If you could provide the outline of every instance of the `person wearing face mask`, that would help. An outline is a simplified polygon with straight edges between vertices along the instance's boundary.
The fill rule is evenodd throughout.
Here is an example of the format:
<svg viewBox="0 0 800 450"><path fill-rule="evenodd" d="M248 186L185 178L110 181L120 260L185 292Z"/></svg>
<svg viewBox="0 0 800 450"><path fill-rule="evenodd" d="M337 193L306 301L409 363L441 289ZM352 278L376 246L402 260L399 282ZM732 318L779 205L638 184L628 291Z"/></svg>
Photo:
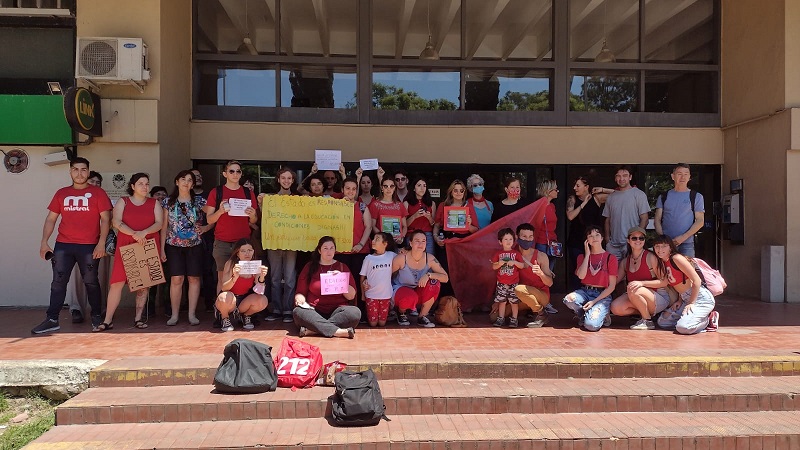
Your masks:
<svg viewBox="0 0 800 450"><path fill-rule="evenodd" d="M528 205L529 202L521 197L521 182L517 178L511 177L505 180L505 188L506 198L504 199L496 205L491 221L494 222Z"/></svg>
<svg viewBox="0 0 800 450"><path fill-rule="evenodd" d="M545 308L550 305L550 288L553 283L553 275L550 269L547 255L543 252L537 250L534 245L534 227L529 223L523 223L516 228L517 238L517 244L526 266L520 270L520 281L514 289L520 301L528 306L537 314L534 320L526 325L530 328L539 328L548 322L548 313Z"/></svg>
<svg viewBox="0 0 800 450"><path fill-rule="evenodd" d="M472 206L476 213L478 221L478 228L481 229L489 225L492 220L492 215L494 211L494 207L493 203L484 197L485 180L480 175L476 174L472 174L467 180L467 188L472 195L468 200L468 204Z"/></svg>

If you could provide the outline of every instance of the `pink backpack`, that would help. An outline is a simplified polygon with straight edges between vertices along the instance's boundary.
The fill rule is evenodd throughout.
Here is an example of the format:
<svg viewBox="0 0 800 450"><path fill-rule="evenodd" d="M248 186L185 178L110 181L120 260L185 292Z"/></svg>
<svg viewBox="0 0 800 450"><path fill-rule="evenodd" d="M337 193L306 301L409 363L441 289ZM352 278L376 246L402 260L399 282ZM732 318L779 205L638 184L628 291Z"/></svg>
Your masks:
<svg viewBox="0 0 800 450"><path fill-rule="evenodd" d="M713 268L703 260L698 258L693 258L696 268L704 280L706 288L715 296L721 295L727 287L727 284L719 271Z"/></svg>

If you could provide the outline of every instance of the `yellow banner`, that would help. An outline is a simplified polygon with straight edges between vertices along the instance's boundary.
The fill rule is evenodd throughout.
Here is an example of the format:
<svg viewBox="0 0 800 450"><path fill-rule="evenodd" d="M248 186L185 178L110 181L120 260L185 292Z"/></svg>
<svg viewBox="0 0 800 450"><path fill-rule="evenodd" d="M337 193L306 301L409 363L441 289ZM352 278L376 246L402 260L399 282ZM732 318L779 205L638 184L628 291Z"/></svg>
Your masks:
<svg viewBox="0 0 800 450"><path fill-rule="evenodd" d="M264 249L275 249L309 251L314 250L320 238L327 235L335 238L338 251L349 251L353 245L353 237L354 211L353 204L346 200L338 200L333 198L280 195L268 195L263 198L262 211L262 244Z"/></svg>

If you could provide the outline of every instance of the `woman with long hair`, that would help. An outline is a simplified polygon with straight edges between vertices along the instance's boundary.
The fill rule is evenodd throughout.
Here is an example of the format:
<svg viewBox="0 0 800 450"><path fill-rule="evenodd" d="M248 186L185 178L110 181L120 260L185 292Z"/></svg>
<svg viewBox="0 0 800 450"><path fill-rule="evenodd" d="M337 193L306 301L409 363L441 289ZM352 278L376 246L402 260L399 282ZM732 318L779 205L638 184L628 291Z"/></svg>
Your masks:
<svg viewBox="0 0 800 450"><path fill-rule="evenodd" d="M373 200L369 207L370 214L372 219L372 233L387 232L392 235L396 243L402 243L407 230L407 218L408 214L406 208L399 198L396 192L396 181L390 177L386 177L381 182L381 196Z"/></svg>
<svg viewBox="0 0 800 450"><path fill-rule="evenodd" d="M293 314L295 323L299 326L299 337L317 334L327 337L353 338L355 334L355 328L361 319L361 311L351 304L355 299L356 293L355 279L347 266L335 259L336 249L336 243L334 238L330 236L324 236L319 241L312 254L312 258L303 269L298 277ZM323 294L322 278L332 275L338 275L342 273L348 273L347 291L343 293L331 294Z"/></svg>
<svg viewBox="0 0 800 450"><path fill-rule="evenodd" d="M565 244L570 264L567 271L571 274L571 287L574 291L580 287L580 280L574 275L574 271L577 267L577 261L578 255L582 254L586 228L590 226L597 226L603 229L604 219L602 215L602 209L608 195L601 189L595 194L586 176L578 176L575 181L573 188L575 195L568 196L566 208L566 214L569 221L569 228Z"/></svg>
<svg viewBox="0 0 800 450"><path fill-rule="evenodd" d="M466 202L466 186L464 182L457 179L452 182L448 187L445 200L438 206L433 227L433 234L434 240L437 245L435 249L436 256L441 263L444 271L449 271L446 248L446 240L453 238L463 238L478 230L478 222L475 210ZM463 207L467 209L466 222L467 229L463 231L451 231L446 229L446 221L444 213L447 207ZM453 292L452 284L448 284L442 288L442 295L451 295Z"/></svg>
<svg viewBox="0 0 800 450"><path fill-rule="evenodd" d="M627 282L626 292L613 300L610 307L611 312L617 316L629 316L636 313L642 318L629 328L636 330L652 330L656 328L651 318L671 305L670 293L667 288L666 273L659 271L658 257L652 252L645 248L646 231L638 226L632 228L628 231L627 254L620 262L617 280L621 281L624 277Z"/></svg>
<svg viewBox="0 0 800 450"><path fill-rule="evenodd" d="M123 287L128 280L125 272L120 249L127 245L135 243L143 245L149 239L154 239L158 247L161 241L158 232L162 229L163 215L161 205L153 198L148 196L150 187L149 182L149 175L145 173L135 173L130 178L127 189L128 197L121 197L114 206L112 217L112 225L118 232L117 241L104 321L93 331L102 332L113 328L113 316L120 302ZM147 323L141 319L147 301L148 287L136 292L134 327L138 329L147 328Z"/></svg>
<svg viewBox="0 0 800 450"><path fill-rule="evenodd" d="M245 330L249 330L254 328L251 316L265 309L268 304L268 298L264 295L266 278L269 269L263 265L259 266L257 274L248 273L242 274L242 262L252 261L255 251L248 239L241 239L234 244L230 259L225 264L223 272L222 292L217 296L215 306L221 317L222 332L233 331L234 327L230 317L232 314L239 317Z"/></svg>
<svg viewBox="0 0 800 450"><path fill-rule="evenodd" d="M582 287L564 297L563 303L575 312L581 326L588 331L597 331L604 326L610 326L611 321L609 306L612 300L611 296L615 288L618 269L618 263L616 257L606 251L602 245L603 235L599 227L591 226L585 231L584 255L579 256L576 274L581 279Z"/></svg>
<svg viewBox="0 0 800 450"><path fill-rule="evenodd" d="M676 290L679 295L679 300L671 307L663 311L658 320L659 327L676 331L681 334L689 335L698 333L704 330L709 331L717 331L719 318L719 313L715 310L715 299L711 293L706 287L692 260L678 253L673 240L665 235L660 235L653 241L653 249L658 259L659 270L664 273L670 286Z"/></svg>
<svg viewBox="0 0 800 450"><path fill-rule="evenodd" d="M426 236L424 232L417 230L409 235L411 248L408 252L395 256L392 262L392 272L397 274L393 277L394 303L399 312L398 319L398 324L402 326L410 325L408 315L420 308L417 321L417 326L431 328L436 326L426 316L439 296L441 285L448 282L449 278L447 273L435 256L426 252Z"/></svg>
<svg viewBox="0 0 800 450"><path fill-rule="evenodd" d="M171 317L166 324L172 326L177 324L182 296L184 279L188 279L188 320L192 326L200 323L196 316L196 310L200 292L200 278L202 274L203 248L202 236L210 227L206 225L201 225L202 209L206 202L203 198L194 194L193 190L195 177L191 170L182 170L175 176L173 192L160 204L163 210L163 226L161 230L161 260L169 263L168 268L170 283L169 287L171 310Z"/></svg>
<svg viewBox="0 0 800 450"><path fill-rule="evenodd" d="M377 181L372 175L357 171L357 174L359 182L359 194L358 199L362 213L369 206L374 199L374 187L378 185Z"/></svg>
<svg viewBox="0 0 800 450"><path fill-rule="evenodd" d="M404 203L409 215L408 218L408 234L414 231L421 231L425 233L427 240L426 252L433 254L435 246L433 239L433 226L436 215L436 204L432 199L429 193L426 180L422 178L417 178L412 185L413 192L410 192Z"/></svg>

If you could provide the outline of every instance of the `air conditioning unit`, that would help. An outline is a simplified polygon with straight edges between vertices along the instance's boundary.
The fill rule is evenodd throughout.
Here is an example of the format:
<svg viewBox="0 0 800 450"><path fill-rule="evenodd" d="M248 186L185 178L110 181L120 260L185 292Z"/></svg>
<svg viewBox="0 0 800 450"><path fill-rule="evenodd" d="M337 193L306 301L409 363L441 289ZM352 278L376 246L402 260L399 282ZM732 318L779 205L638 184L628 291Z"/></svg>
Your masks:
<svg viewBox="0 0 800 450"><path fill-rule="evenodd" d="M140 86L146 83L150 77L147 59L147 47L141 38L97 37L79 37L77 41L75 78L85 80L97 84L107 84L132 83Z"/></svg>

